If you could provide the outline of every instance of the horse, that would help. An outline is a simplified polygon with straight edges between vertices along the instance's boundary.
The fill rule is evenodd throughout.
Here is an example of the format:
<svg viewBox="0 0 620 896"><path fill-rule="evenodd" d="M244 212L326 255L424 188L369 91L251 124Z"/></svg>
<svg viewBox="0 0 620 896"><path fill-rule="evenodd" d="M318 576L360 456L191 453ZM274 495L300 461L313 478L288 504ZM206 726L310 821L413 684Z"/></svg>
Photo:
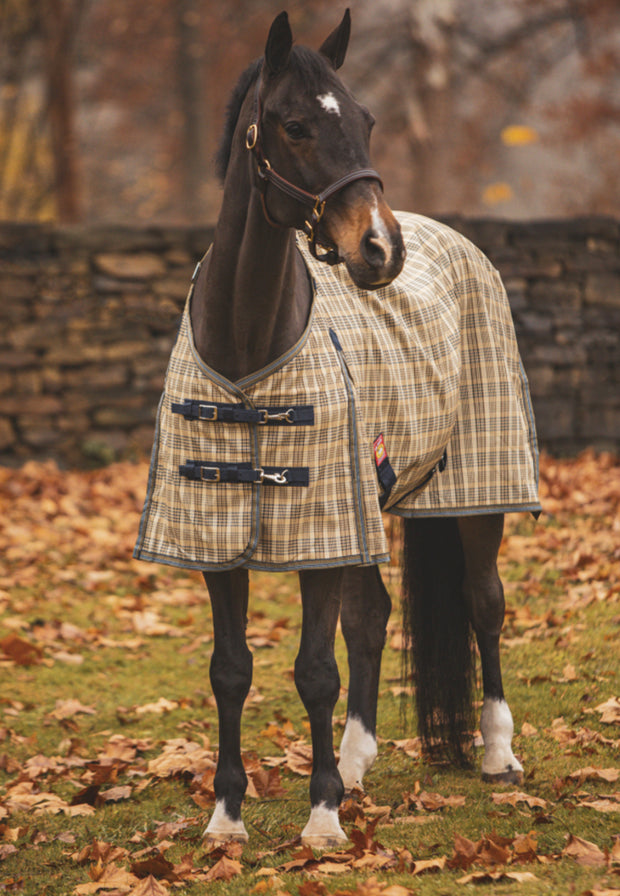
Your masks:
<svg viewBox="0 0 620 896"><path fill-rule="evenodd" d="M313 405L257 407L249 389L268 373L282 372L317 327L317 280L321 270L339 271L346 288L357 292L361 325L371 304L390 310L390 290L407 275L410 251L403 236L405 217L398 218L385 201L380 175L370 166L369 147L374 118L354 97L337 74L347 51L351 22L349 9L318 51L294 44L287 13L281 13L271 24L263 56L242 73L229 102L226 127L216 161L224 193L212 245L194 275L183 328L188 354L177 362L178 376L187 377L190 364L229 398L225 401L161 398L167 412L200 447L205 431L235 431L253 463L181 460L178 469L161 470L165 433L159 420L145 512L135 556L202 569L212 608L214 643L209 672L219 720L219 751L214 785L216 804L204 836L214 842L249 839L240 813L247 783L241 756L240 737L242 709L252 681L252 656L245 639L252 555L266 525L261 514L246 549L203 563L183 544L171 558L148 537L149 515L157 501L172 539L186 517L195 528L182 538L202 538L196 531L218 517L227 488L240 505L209 530L208 540L225 538L244 516L247 497L249 519L269 493L292 494L287 518L275 521L275 543L304 511L304 491L311 482L307 468L263 466L257 461L262 434L300 439L314 428ZM502 686L499 639L504 617L504 597L496 561L503 533L504 508L474 506L457 513L437 510L404 518L403 616L415 673L418 726L425 749L441 744L460 766L471 762L467 739L472 730L474 634L481 662L483 697L480 725L484 747L481 772L484 781L520 783L524 770L512 751L513 720ZM347 840L337 815L344 793L360 786L377 753L376 721L380 666L392 602L380 574L381 549L365 549L361 554L280 564L299 571L303 623L293 679L310 721L313 760L310 782L310 815L301 835L303 843L321 849ZM363 467L373 450L377 477L370 500L379 520L396 475L382 433L368 449L359 429L353 428L345 451L357 450ZM337 763L331 717L341 686L333 644L339 618L348 654L349 682L346 722ZM333 328L324 339L336 358L350 399L357 376ZM441 475L445 438L419 476L422 496L429 476ZM160 483L174 479L186 489L171 500L155 496ZM200 512L187 509L195 494L200 502L208 491L218 505ZM317 464L327 472L333 444L325 437ZM459 265L474 250L458 241ZM318 540L329 523L322 518L312 530ZM416 272L432 290L434 272ZM507 509L537 509L535 499ZM414 233L425 226L417 219L408 222ZM361 494L366 487L352 480L350 489ZM309 541L301 528L294 539Z"/></svg>

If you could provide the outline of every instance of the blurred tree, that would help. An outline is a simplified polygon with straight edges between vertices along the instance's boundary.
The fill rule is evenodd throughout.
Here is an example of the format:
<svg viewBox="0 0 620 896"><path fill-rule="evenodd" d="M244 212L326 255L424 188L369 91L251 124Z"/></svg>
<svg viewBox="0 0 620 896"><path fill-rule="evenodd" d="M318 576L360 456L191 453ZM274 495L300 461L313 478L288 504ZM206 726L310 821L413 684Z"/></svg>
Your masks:
<svg viewBox="0 0 620 896"><path fill-rule="evenodd" d="M86 0L40 0L38 6L41 19L45 58L48 118L50 127L54 174L54 182L57 206L57 217L64 222L74 222L80 218L80 201L78 179L78 152L75 128L75 110L73 64L75 40Z"/></svg>
<svg viewBox="0 0 620 896"><path fill-rule="evenodd" d="M391 0L357 0L353 5L353 35L342 76L378 118L373 143L373 162L382 173L390 203L435 215L453 212L524 217L595 212L615 214L620 206L617 160L620 149L620 0ZM285 5L299 41L317 47L342 15L331 0L232 0L222 4L208 0L53 0L0 0L0 216L49 217L183 223L214 220L222 197L211 164L230 90L248 61L262 53L269 24ZM79 97L75 97L74 80L79 76Z"/></svg>
<svg viewBox="0 0 620 896"><path fill-rule="evenodd" d="M584 211L606 193L602 208L609 211L618 207L619 190L614 204L603 172L616 168L614 160L620 104L620 3L616 0L415 0L375 0L354 10L355 37L346 72L354 87L377 114L376 163L385 173L386 189L398 203L432 214L460 211L477 214L498 203L507 214L564 214ZM568 192L563 165L579 170L580 192ZM519 132L509 128L518 124L530 126ZM599 135L599 151L593 140ZM588 157L597 160L588 167Z"/></svg>
<svg viewBox="0 0 620 896"><path fill-rule="evenodd" d="M23 188L27 172L31 172L37 160L34 153L30 159L24 159L26 147L35 147L37 142L34 133L38 128L37 116L33 116L28 128L21 125L20 114L24 101L24 84L26 76L27 48L38 30L34 11L34 0L0 0L0 74L2 89L0 96L0 214L4 217L16 217L24 210L27 214L31 207L39 205L29 197L26 203ZM42 192L39 188L36 193Z"/></svg>
<svg viewBox="0 0 620 896"><path fill-rule="evenodd" d="M62 221L74 221L79 218L78 151L75 129L75 105L73 87L73 47L86 0L0 0L0 34L2 38L1 70L2 90L0 109L0 157L1 213L6 217L40 217L49 215L52 196L56 216ZM43 73L44 91L39 90L35 75L40 68Z"/></svg>
<svg viewBox="0 0 620 896"><path fill-rule="evenodd" d="M187 215L193 220L197 219L203 211L204 197L204 186L207 175L207 126L204 83L204 45L201 35L201 16L199 10L199 0L177 0L175 8L178 40L177 49L177 66L178 88L183 126L182 132L183 199Z"/></svg>

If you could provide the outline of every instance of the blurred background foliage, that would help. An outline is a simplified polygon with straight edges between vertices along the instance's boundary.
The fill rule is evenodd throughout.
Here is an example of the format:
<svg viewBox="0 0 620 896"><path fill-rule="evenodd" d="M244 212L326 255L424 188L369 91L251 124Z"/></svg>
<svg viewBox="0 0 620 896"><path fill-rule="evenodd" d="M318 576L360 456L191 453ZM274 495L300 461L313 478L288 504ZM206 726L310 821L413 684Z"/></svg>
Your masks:
<svg viewBox="0 0 620 896"><path fill-rule="evenodd" d="M620 210L620 2L613 0L352 0L353 33L343 78L377 117L372 159L384 176L388 200L394 206L436 215L450 213L527 218L599 213L617 215ZM212 164L229 92L246 64L261 54L271 20L286 5L280 0L73 0L0 0L0 218L17 220L50 219L66 222L171 223L213 223L221 199ZM334 7L333 0L290 0L287 6L297 40L316 47L339 20L344 8Z"/></svg>

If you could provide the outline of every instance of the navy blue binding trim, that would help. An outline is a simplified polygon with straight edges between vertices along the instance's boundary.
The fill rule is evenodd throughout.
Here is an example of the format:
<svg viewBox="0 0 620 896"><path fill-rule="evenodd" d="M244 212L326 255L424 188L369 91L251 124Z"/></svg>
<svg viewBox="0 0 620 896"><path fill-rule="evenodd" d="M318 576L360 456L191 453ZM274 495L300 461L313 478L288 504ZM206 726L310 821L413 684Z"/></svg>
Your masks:
<svg viewBox="0 0 620 896"><path fill-rule="evenodd" d="M379 482L384 491L378 500L381 510L386 503L397 480L396 475L390 463L382 432L373 443L376 471ZM383 459L379 459L381 453ZM379 445L381 449L379 452Z"/></svg>
<svg viewBox="0 0 620 896"><path fill-rule="evenodd" d="M195 481L213 483L241 483L304 487L309 486L309 467L273 467L255 468L251 463L230 463L206 461L188 460L178 468L180 475L190 480Z"/></svg>
<svg viewBox="0 0 620 896"><path fill-rule="evenodd" d="M348 397L349 429L351 474L355 492L355 513L358 536L358 542L364 563L371 563L367 540L367 532L361 486L361 474L359 458L359 450L356 413L356 402L353 381L347 366L342 345L336 332L332 328L328 328L328 333L336 351Z"/></svg>
<svg viewBox="0 0 620 896"><path fill-rule="evenodd" d="M448 460L448 456L447 449L445 449L443 455L426 476L409 491L400 496L394 507L390 507L387 512L397 515L414 515L427 516L423 513L418 514L414 512L407 514L407 512L402 513L397 509L400 501L422 491L437 473L442 473L446 468ZM380 506L382 510L387 502L389 495L387 494L380 497ZM434 516L440 516L444 515L442 510L427 515Z"/></svg>
<svg viewBox="0 0 620 896"><path fill-rule="evenodd" d="M314 406L299 405L258 408L249 408L242 404L232 404L185 399L180 403L171 403L171 412L182 415L186 419L192 421L210 422L241 423L264 425L295 426L305 426L314 425Z"/></svg>

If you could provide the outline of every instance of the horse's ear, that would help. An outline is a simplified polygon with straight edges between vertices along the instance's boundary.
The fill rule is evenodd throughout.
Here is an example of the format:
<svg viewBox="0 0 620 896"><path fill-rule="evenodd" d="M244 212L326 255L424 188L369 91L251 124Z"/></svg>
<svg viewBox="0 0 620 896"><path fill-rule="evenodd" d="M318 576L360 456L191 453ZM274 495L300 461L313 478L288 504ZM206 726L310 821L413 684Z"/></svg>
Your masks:
<svg viewBox="0 0 620 896"><path fill-rule="evenodd" d="M269 74L276 75L283 71L287 66L292 46L293 40L287 13L282 11L275 19L271 26L266 45L265 52L265 63Z"/></svg>
<svg viewBox="0 0 620 896"><path fill-rule="evenodd" d="M319 52L328 59L336 70L340 68L344 61L348 45L350 35L351 23L350 10L347 8L340 24L329 36L322 45Z"/></svg>

